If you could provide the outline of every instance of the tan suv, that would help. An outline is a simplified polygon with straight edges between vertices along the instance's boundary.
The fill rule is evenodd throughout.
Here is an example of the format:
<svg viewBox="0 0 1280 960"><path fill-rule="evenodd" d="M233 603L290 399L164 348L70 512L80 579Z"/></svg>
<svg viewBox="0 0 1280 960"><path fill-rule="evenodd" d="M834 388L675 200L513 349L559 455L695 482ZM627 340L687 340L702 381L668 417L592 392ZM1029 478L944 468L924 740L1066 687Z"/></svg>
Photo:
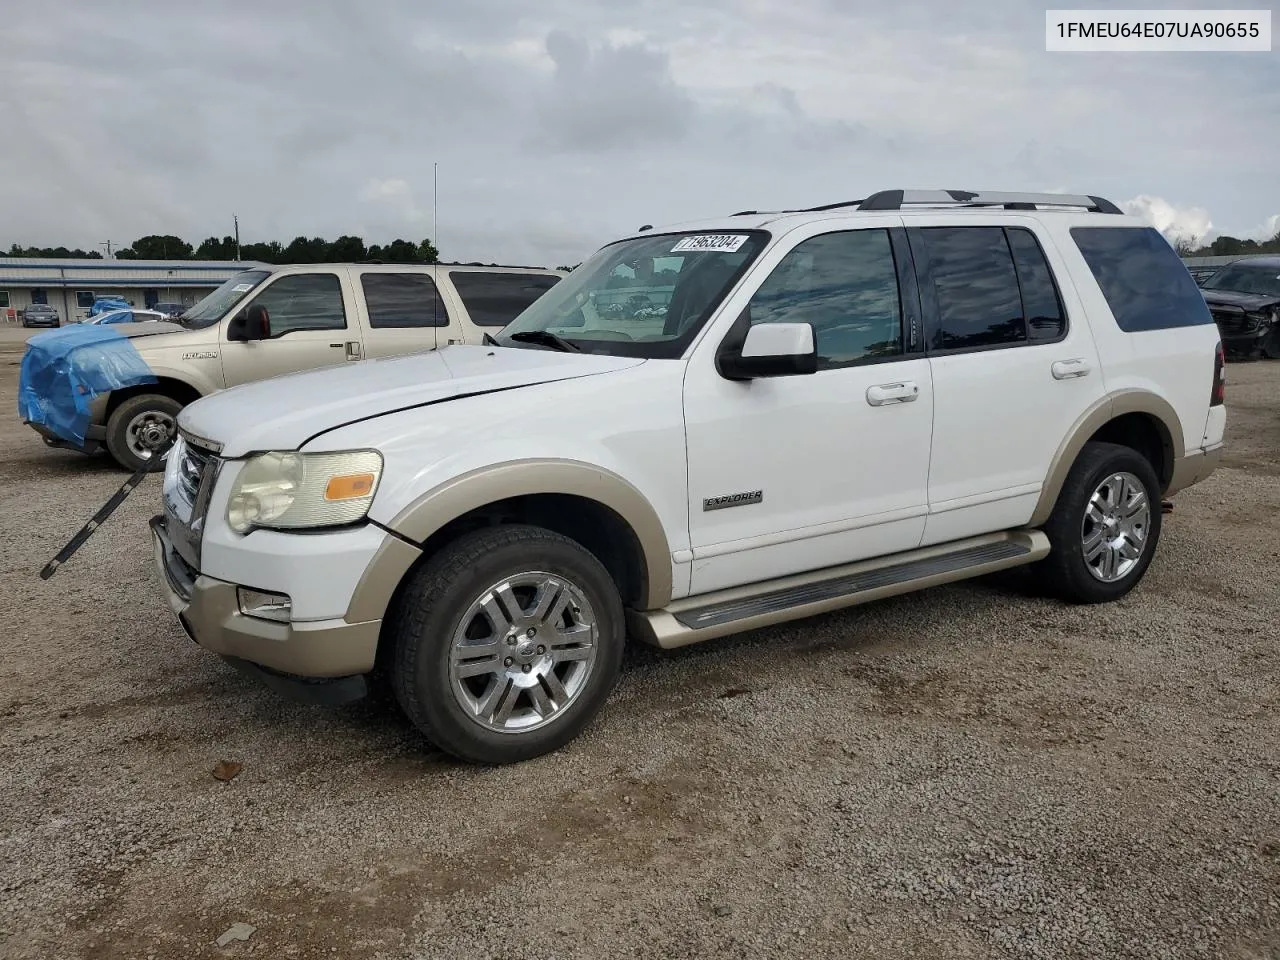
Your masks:
<svg viewBox="0 0 1280 960"><path fill-rule="evenodd" d="M167 446L174 433L177 414L186 404L221 389L281 375L351 362L427 351L451 344L480 344L488 331L497 332L560 280L564 272L541 268L442 264L359 264L255 265L236 275L171 322L114 325L97 340L30 344L23 365L23 417L51 445L93 453L104 447L125 469L161 468L154 452ZM76 350L75 364L57 363L55 351Z"/></svg>

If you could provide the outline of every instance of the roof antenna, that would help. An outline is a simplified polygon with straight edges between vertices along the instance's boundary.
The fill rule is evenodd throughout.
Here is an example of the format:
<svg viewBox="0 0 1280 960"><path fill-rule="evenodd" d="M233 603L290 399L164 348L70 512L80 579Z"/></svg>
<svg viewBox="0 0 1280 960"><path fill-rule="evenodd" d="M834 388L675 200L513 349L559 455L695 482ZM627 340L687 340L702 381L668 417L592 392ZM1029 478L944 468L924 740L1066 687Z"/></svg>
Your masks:
<svg viewBox="0 0 1280 960"><path fill-rule="evenodd" d="M432 283L435 288L432 292L433 324L439 326L440 319L439 315L440 297L438 283L438 267L441 248L438 233L438 161L433 161L433 221L431 242L437 251L435 260L431 265L431 277Z"/></svg>

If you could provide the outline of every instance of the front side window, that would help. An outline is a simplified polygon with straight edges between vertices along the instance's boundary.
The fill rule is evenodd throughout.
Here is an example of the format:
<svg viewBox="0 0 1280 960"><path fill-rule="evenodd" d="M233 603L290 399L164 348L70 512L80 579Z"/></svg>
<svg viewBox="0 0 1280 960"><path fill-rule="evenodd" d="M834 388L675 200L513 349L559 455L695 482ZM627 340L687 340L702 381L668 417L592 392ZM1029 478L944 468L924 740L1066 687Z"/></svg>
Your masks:
<svg viewBox="0 0 1280 960"><path fill-rule="evenodd" d="M939 327L932 346L940 351L1016 344L1028 340L1017 274L1004 230L998 226L977 227L927 227L921 229L927 250L938 305Z"/></svg>
<svg viewBox="0 0 1280 960"><path fill-rule="evenodd" d="M413 328L447 326L449 319L432 277L424 273L387 273L371 272L362 274L361 281L371 328Z"/></svg>
<svg viewBox="0 0 1280 960"><path fill-rule="evenodd" d="M604 247L528 306L494 338L503 346L548 349L574 349L586 352L650 358L678 358L719 304L768 242L769 234L755 229L721 233L679 233L637 237Z"/></svg>
<svg viewBox="0 0 1280 960"><path fill-rule="evenodd" d="M479 326L504 327L560 280L559 276L549 275L488 272L451 271L450 278L473 322Z"/></svg>
<svg viewBox="0 0 1280 960"><path fill-rule="evenodd" d="M884 228L821 234L797 244L783 259L754 294L748 306L750 323L810 323L814 330L819 369L830 369L902 355L901 299L889 233Z"/></svg>
<svg viewBox="0 0 1280 960"><path fill-rule="evenodd" d="M337 276L331 273L305 273L282 277L262 291L253 303L267 309L270 332L273 339L293 331L345 329L347 325L340 282Z"/></svg>

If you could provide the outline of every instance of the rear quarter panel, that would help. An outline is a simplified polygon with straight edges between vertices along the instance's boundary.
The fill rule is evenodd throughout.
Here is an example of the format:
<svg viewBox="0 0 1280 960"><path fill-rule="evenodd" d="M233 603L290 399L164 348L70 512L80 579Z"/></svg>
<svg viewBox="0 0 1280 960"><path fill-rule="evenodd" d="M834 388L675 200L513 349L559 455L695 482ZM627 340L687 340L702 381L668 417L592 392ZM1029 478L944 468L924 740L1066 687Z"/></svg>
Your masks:
<svg viewBox="0 0 1280 960"><path fill-rule="evenodd" d="M1128 333L1118 326L1110 306L1070 231L1073 226L1148 226L1135 218L1098 214L1085 214L1054 219L1049 232L1069 270L1062 281L1072 285L1091 327L1107 394L1138 389L1164 399L1174 410L1179 422L1168 426L1180 436L1184 452L1191 453L1203 447L1210 427L1209 404L1219 332L1205 308L1206 323Z"/></svg>

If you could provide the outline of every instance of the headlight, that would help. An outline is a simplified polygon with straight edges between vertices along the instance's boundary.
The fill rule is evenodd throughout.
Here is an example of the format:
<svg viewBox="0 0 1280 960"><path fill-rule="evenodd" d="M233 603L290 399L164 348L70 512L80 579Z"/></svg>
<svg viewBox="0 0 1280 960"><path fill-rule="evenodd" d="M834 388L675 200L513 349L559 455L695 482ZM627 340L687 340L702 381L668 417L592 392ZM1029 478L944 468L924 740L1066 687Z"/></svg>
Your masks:
<svg viewBox="0 0 1280 960"><path fill-rule="evenodd" d="M360 450L328 453L269 452L253 457L240 472L231 491L227 511L227 521L233 530L243 534L257 527L285 529L322 527L353 522L365 516L372 502L383 466L382 457L377 451Z"/></svg>

